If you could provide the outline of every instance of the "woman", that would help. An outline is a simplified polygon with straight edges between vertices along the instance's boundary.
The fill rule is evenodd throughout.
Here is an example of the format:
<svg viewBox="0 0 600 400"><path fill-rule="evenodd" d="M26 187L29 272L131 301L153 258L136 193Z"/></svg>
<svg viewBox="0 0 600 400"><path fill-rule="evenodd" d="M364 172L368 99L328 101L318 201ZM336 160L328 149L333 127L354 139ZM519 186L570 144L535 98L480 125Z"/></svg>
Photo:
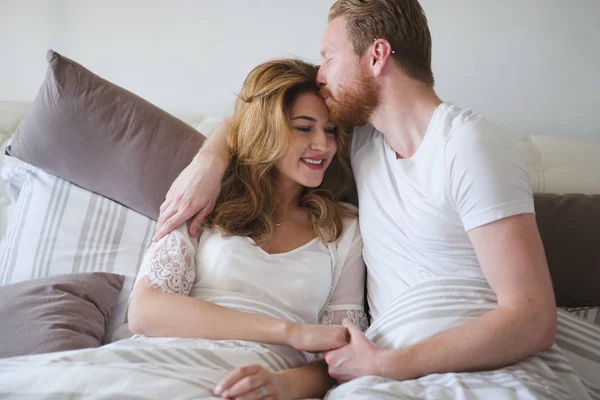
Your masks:
<svg viewBox="0 0 600 400"><path fill-rule="evenodd" d="M345 316L366 329L366 318L363 311L364 265L361 254L362 246L355 210L337 201L349 179L346 151L347 134L330 122L328 112L316 85L316 67L296 60L277 60L258 66L247 77L236 104L234 116L217 134L226 135L231 164L214 211L209 215L199 240L190 238L184 225L152 245L146 253L130 299L129 326L136 336L98 348L11 358L0 360L0 393L38 398L86 397L94 399L117 398L186 398L278 399L322 397L333 384L323 360L316 360L315 354L344 346L348 342L346 328L338 325Z"/></svg>
<svg viewBox="0 0 600 400"><path fill-rule="evenodd" d="M282 398L323 396L332 384L325 363L316 360L313 354L341 347L347 343L347 332L340 322L346 316L366 330L366 317L363 311L364 267L361 255L361 242L355 210L337 201L349 182L350 175L346 158L347 134L332 123L316 82L317 67L295 60L276 60L257 66L247 77L237 101L233 118L219 128L226 132L231 161L217 204L206 220L199 240L190 237L184 225L152 245L145 257L130 301L129 322L132 332L144 335L136 340L152 341L154 337L199 338L198 346L206 347L232 367L250 367L217 371L215 394L230 398Z"/></svg>

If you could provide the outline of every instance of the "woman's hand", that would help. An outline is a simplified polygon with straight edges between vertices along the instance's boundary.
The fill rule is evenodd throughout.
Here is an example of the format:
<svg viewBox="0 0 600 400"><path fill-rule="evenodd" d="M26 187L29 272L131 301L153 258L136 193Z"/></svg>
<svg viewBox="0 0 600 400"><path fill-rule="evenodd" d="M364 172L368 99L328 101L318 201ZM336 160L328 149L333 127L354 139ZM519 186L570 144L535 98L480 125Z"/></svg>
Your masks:
<svg viewBox="0 0 600 400"><path fill-rule="evenodd" d="M266 400L286 400L291 399L291 395L288 390L290 386L283 375L271 372L259 365L251 365L236 369L232 372L218 384L214 391L215 395L220 396L224 398L238 400L252 400L257 399Z"/></svg>
<svg viewBox="0 0 600 400"><path fill-rule="evenodd" d="M338 349L349 343L349 335L347 329L340 325L319 325L293 324L288 339L288 344L298 350L303 351L316 353Z"/></svg>

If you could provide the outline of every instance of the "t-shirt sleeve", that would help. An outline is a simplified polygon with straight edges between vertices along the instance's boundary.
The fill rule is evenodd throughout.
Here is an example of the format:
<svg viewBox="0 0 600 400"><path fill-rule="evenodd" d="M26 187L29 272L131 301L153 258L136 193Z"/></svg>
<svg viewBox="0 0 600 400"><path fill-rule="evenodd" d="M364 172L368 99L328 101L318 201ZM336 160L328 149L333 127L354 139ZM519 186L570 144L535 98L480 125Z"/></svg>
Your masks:
<svg viewBox="0 0 600 400"><path fill-rule="evenodd" d="M463 123L454 130L446 142L444 153L448 184L448 193L458 212L466 231L512 216L527 213L534 213L533 195L529 178L522 158L516 147L502 130L481 118L474 118Z"/></svg>
<svg viewBox="0 0 600 400"><path fill-rule="evenodd" d="M375 134L375 129L372 125L368 124L363 126L353 128L353 131L350 140L348 148L348 155L351 165L353 166L355 159L356 154L366 145L371 141L372 141Z"/></svg>

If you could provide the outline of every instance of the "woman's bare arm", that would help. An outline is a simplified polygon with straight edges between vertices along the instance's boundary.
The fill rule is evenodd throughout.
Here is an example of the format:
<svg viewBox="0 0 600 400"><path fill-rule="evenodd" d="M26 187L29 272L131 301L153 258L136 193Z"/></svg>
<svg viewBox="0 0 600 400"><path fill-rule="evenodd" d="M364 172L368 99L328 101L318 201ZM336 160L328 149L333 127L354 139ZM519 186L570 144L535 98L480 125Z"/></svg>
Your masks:
<svg viewBox="0 0 600 400"><path fill-rule="evenodd" d="M164 292L159 289L151 287L147 282L139 282L134 289L129 308L129 328L132 332L149 336L202 338L212 340L244 340L272 344L287 345L303 351L320 352L338 348L347 344L347 333L344 327L336 326L307 325L261 315L238 311L223 307L204 300L172 293Z"/></svg>

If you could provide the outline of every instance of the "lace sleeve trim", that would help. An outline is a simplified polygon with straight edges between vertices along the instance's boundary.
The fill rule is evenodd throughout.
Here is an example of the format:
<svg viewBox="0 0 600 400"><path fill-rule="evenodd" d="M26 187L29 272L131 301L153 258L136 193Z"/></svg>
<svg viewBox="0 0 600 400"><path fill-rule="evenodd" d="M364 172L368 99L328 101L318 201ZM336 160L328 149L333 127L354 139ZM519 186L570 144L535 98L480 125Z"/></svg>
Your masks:
<svg viewBox="0 0 600 400"><path fill-rule="evenodd" d="M151 245L147 253L141 268L146 281L151 287L159 289L163 292L167 292L184 295L188 295L193 285L195 278L195 270L193 260L194 254L185 241L175 233L171 233L162 240Z"/></svg>
<svg viewBox="0 0 600 400"><path fill-rule="evenodd" d="M356 325L357 325L362 332L366 331L369 325L367 316L365 312L361 310L325 310L322 314L319 323L322 325L340 325L343 319L347 318Z"/></svg>

